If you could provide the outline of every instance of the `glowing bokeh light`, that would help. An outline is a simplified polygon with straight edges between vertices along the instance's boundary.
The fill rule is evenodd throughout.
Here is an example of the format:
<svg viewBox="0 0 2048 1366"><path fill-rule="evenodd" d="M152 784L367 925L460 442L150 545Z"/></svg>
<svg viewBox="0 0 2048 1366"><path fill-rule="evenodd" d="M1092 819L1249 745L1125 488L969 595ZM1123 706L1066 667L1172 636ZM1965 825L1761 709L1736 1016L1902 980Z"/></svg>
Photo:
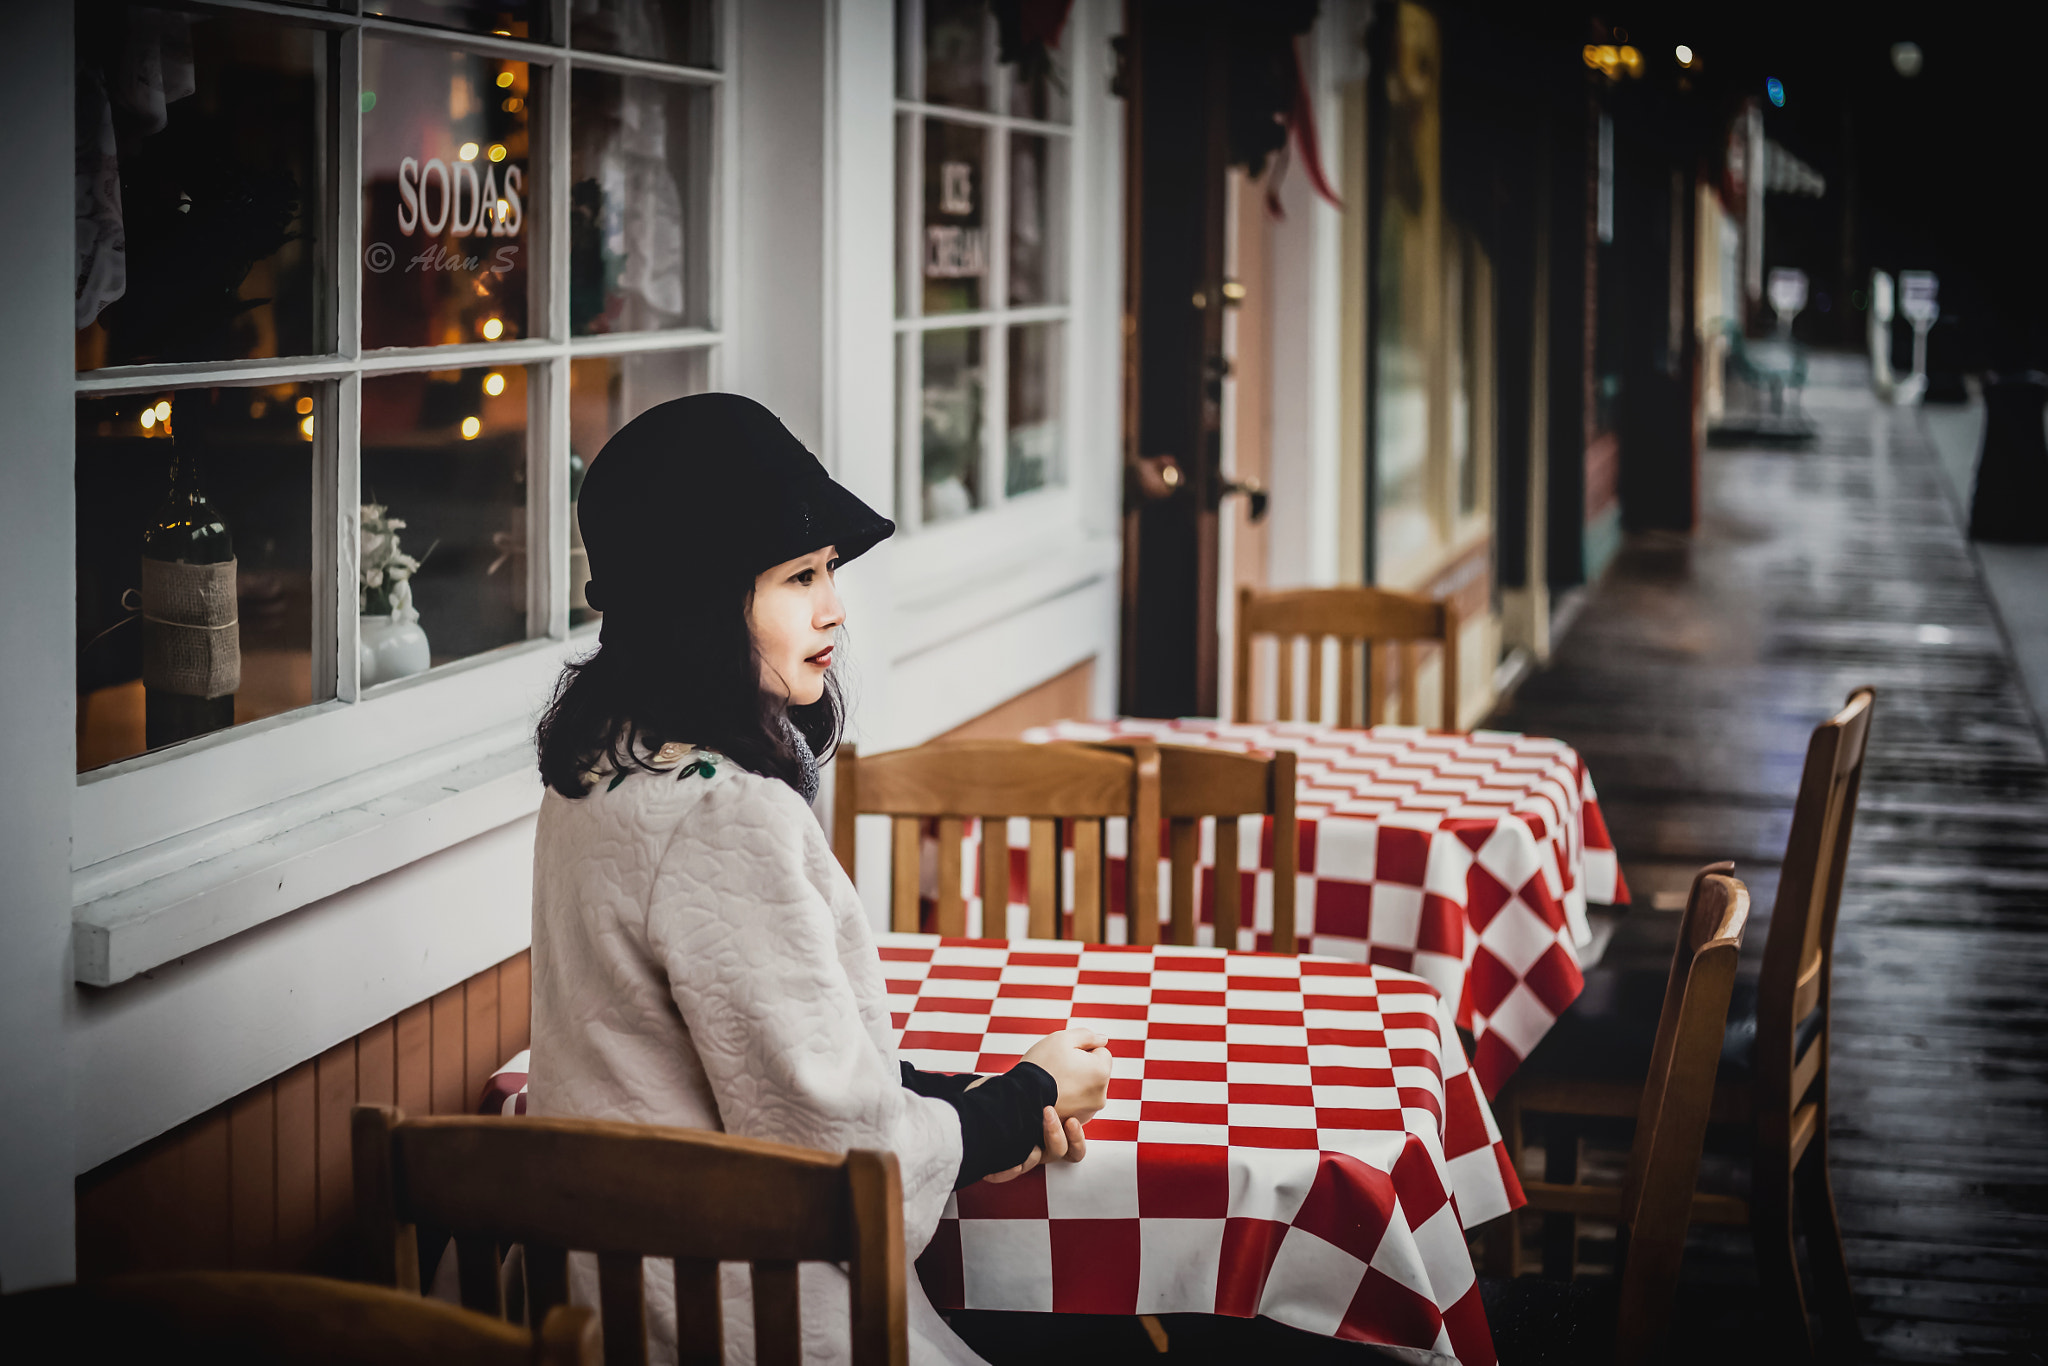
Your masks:
<svg viewBox="0 0 2048 1366"><path fill-rule="evenodd" d="M295 410L302 415L312 413L314 406L314 402L311 396L302 396L296 401Z"/></svg>
<svg viewBox="0 0 2048 1366"><path fill-rule="evenodd" d="M160 421L168 420L171 415L172 407L168 400L160 400L153 408L156 418Z"/></svg>
<svg viewBox="0 0 2048 1366"><path fill-rule="evenodd" d="M502 162L507 154L505 147L501 144L493 144L488 151L488 159L492 162Z"/></svg>
<svg viewBox="0 0 2048 1366"><path fill-rule="evenodd" d="M1772 77L1766 79L1765 86L1767 95L1773 106L1782 108L1785 103L1785 88L1778 78Z"/></svg>
<svg viewBox="0 0 2048 1366"><path fill-rule="evenodd" d="M314 416L303 417L299 425L303 436L309 440L313 436L315 424Z"/></svg>
<svg viewBox="0 0 2048 1366"><path fill-rule="evenodd" d="M496 84L501 88L509 88L514 84L515 76L511 71L503 71L496 77Z"/></svg>
<svg viewBox="0 0 2048 1366"><path fill-rule="evenodd" d="M154 427L157 419L153 408L145 408L140 415L141 426L146 430Z"/></svg>
<svg viewBox="0 0 2048 1366"><path fill-rule="evenodd" d="M1680 44L1675 49L1676 59L1681 66L1690 67L1694 60L1694 52L1688 45Z"/></svg>
<svg viewBox="0 0 2048 1366"><path fill-rule="evenodd" d="M458 155L461 160L467 162L475 159L479 151L479 145L474 142L466 142L459 148Z"/></svg>
<svg viewBox="0 0 2048 1366"><path fill-rule="evenodd" d="M480 433L481 425L480 420L475 416L464 417L461 427L462 436L466 440L475 440Z"/></svg>
<svg viewBox="0 0 2048 1366"><path fill-rule="evenodd" d="M502 321L495 316L486 320L482 325L481 330L482 334L486 339L495 340L502 335L504 328Z"/></svg>
<svg viewBox="0 0 2048 1366"><path fill-rule="evenodd" d="M486 394L495 397L501 395L506 387L506 383L504 375L498 372L490 372L483 381L483 389Z"/></svg>

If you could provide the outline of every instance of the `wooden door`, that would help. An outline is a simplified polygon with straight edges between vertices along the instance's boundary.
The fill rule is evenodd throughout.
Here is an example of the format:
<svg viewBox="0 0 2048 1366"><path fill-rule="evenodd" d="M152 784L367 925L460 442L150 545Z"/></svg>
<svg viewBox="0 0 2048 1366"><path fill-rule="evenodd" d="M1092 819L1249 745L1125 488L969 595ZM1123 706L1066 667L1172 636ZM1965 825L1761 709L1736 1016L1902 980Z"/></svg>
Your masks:
<svg viewBox="0 0 2048 1366"><path fill-rule="evenodd" d="M1221 462L1223 339L1228 87L1222 7L1175 0L1129 0L1126 29L1127 204L1124 541L1120 710L1142 716L1215 715L1217 710L1218 507L1222 494Z"/></svg>

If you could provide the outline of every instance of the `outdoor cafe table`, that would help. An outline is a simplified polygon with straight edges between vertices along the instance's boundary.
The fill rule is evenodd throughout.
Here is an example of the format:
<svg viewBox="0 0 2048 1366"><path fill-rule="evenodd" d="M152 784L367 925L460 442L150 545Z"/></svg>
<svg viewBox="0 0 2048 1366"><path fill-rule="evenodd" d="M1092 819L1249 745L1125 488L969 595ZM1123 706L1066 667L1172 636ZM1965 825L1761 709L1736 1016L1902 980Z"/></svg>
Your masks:
<svg viewBox="0 0 2048 1366"><path fill-rule="evenodd" d="M1113 1059L1108 1106L1088 1123L1086 1159L1043 1167L1005 1184L978 1183L953 1195L916 1269L937 1307L1117 1314L1193 1312L1268 1318L1325 1335L1436 1352L1472 1366L1495 1361L1464 1231L1525 1203L1496 1124L1468 1066L1443 997L1421 978L1378 964L1220 950L885 934L877 938L901 1057L924 1070L994 1072L1008 1069L1038 1037L1082 1025L1106 1037ZM524 1114L527 1054L519 1053L489 1081L483 1113Z"/></svg>
<svg viewBox="0 0 2048 1366"><path fill-rule="evenodd" d="M1063 941L945 939L893 933L878 938L901 1057L924 1070L1002 1072L1045 1033L1085 1026L1106 1037L1114 1060L1107 1107L1088 1123L1085 1161L1045 1165L1007 1184L977 1183L955 1194L917 1268L936 1307L1115 1314L1200 1313L1266 1317L1325 1335L1431 1351L1473 1366L1495 1360L1464 1230L1522 1205L1523 1195L1440 994L1422 979L1381 965L1202 948L1105 946Z"/></svg>
<svg viewBox="0 0 2048 1366"><path fill-rule="evenodd" d="M1455 1022L1473 1037L1472 1067L1491 1097L1583 988L1578 949L1590 940L1586 906L1624 904L1629 900L1586 765L1561 741L1504 732L1440 733L1393 725L1353 731L1315 724L1125 720L1106 722L1067 721L1028 732L1026 739L1086 741L1133 737L1235 750L1294 750L1297 754L1298 879L1296 916L1300 951L1401 968L1433 984L1453 1006ZM1271 844L1257 821L1240 823L1243 905L1252 909L1240 946L1271 942ZM1199 917L1205 937L1213 917L1213 822L1203 822ZM1122 831L1113 825L1109 837L1110 929L1123 922ZM978 887L968 886L968 933L980 925ZM1028 840L1028 823L1012 822L1013 863ZM1009 907L1005 928L1022 928L1028 907ZM971 874L978 861L965 855L961 866Z"/></svg>

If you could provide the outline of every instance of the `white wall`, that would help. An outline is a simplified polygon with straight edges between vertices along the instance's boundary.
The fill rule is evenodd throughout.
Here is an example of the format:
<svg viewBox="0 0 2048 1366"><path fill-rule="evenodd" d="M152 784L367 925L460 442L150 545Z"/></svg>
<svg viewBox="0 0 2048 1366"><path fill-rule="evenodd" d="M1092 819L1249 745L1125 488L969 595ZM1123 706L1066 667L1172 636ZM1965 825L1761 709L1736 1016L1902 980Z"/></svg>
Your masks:
<svg viewBox="0 0 2048 1366"><path fill-rule="evenodd" d="M70 815L75 717L71 367L72 143L68 123L49 129L45 112L72 108L72 17L69 3L0 6L0 127L11 132L0 158L0 264L0 413L7 415L3 470L12 514L0 542L0 676L0 970L0 1186L0 1291L70 1280L73 1268L73 1078L63 1032L64 1007L71 994Z"/></svg>
<svg viewBox="0 0 2048 1366"><path fill-rule="evenodd" d="M1272 224L1268 239L1271 271L1271 488L1268 581L1271 587L1332 584L1340 581L1341 459L1343 224L1340 212L1315 194L1298 156L1282 183L1283 220ZM1363 57L1354 50L1359 29L1354 4L1328 4L1302 49L1313 96L1324 171L1339 185L1344 155L1343 80L1356 79Z"/></svg>

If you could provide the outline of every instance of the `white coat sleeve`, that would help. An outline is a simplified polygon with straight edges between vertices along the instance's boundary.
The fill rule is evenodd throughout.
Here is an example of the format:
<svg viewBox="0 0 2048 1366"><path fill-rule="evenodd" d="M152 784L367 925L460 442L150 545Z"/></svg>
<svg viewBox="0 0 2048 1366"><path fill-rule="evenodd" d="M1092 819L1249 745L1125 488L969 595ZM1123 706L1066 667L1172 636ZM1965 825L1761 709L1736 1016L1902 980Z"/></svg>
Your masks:
<svg viewBox="0 0 2048 1366"><path fill-rule="evenodd" d="M842 960L834 908L806 872L806 837L816 824L798 797L780 784L736 773L713 782L692 818L680 823L656 877L649 904L648 944L666 967L671 992L704 1067L726 1132L837 1152L859 1147L896 1152L904 1184L907 1252L914 1258L930 1240L962 1159L958 1115L945 1101L918 1096L902 1087L896 1061L863 1021L861 997Z"/></svg>

